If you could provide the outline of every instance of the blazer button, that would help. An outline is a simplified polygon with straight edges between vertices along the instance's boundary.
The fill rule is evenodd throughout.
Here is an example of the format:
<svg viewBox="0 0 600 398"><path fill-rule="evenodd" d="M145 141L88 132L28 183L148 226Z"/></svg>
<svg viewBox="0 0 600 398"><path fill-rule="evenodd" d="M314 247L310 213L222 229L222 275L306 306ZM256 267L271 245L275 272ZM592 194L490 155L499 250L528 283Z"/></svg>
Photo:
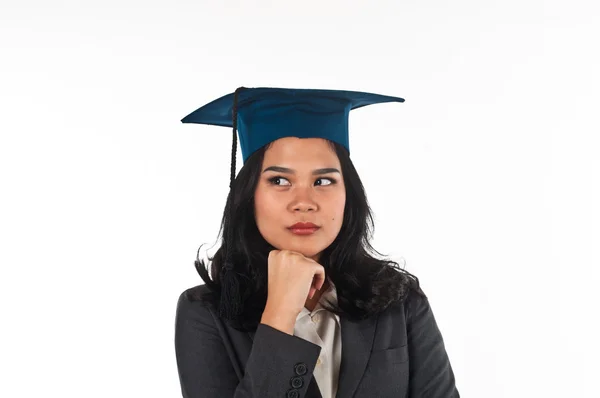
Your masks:
<svg viewBox="0 0 600 398"><path fill-rule="evenodd" d="M297 398L299 397L299 393L298 390L294 389L289 389L286 395L287 398Z"/></svg>
<svg viewBox="0 0 600 398"><path fill-rule="evenodd" d="M303 378L298 376L294 377L292 377L290 381L293 388L301 388L303 385Z"/></svg>
<svg viewBox="0 0 600 398"><path fill-rule="evenodd" d="M294 369L296 374L299 375L303 375L307 373L307 369L305 364L303 363L299 363L295 365Z"/></svg>

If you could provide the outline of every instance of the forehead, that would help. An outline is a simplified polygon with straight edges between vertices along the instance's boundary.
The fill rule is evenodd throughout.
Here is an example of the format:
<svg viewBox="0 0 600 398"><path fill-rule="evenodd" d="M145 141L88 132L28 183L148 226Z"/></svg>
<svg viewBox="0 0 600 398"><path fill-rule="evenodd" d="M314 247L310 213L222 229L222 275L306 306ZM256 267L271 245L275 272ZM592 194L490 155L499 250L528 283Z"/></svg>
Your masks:
<svg viewBox="0 0 600 398"><path fill-rule="evenodd" d="M310 138L284 137L272 142L269 148L265 151L264 162L267 167L272 163L280 162L297 163L323 163L339 165L339 160L334 150L326 139L318 138Z"/></svg>

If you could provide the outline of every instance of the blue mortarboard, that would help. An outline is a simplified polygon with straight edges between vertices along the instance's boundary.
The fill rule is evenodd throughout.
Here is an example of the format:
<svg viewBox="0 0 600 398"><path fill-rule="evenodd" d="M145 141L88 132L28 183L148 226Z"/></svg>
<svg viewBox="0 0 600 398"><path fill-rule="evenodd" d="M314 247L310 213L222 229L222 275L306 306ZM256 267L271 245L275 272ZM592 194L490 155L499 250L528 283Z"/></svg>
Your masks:
<svg viewBox="0 0 600 398"><path fill-rule="evenodd" d="M254 151L265 145L282 137L316 138L325 138L343 145L349 152L348 119L350 110L377 103L392 102L404 102L403 98L353 91L314 89L269 88L243 88L237 92L237 126L244 163ZM231 93L206 104L182 119L182 123L196 123L229 127L233 127L233 110L235 93Z"/></svg>

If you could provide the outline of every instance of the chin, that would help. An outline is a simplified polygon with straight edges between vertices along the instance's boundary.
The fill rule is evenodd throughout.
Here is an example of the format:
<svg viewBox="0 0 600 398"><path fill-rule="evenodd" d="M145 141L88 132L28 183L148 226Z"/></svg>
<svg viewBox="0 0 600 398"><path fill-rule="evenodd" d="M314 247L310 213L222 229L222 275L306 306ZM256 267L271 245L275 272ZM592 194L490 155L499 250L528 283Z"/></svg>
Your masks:
<svg viewBox="0 0 600 398"><path fill-rule="evenodd" d="M293 248L289 249L297 252L302 254L306 257L308 258L312 258L320 255L320 253L324 250L322 249L309 249L300 247L298 248Z"/></svg>
<svg viewBox="0 0 600 398"><path fill-rule="evenodd" d="M284 245L278 245L279 250L288 250L300 253L306 257L309 258L313 257L320 253L324 249L317 249L313 247L307 247L307 245L282 244Z"/></svg>

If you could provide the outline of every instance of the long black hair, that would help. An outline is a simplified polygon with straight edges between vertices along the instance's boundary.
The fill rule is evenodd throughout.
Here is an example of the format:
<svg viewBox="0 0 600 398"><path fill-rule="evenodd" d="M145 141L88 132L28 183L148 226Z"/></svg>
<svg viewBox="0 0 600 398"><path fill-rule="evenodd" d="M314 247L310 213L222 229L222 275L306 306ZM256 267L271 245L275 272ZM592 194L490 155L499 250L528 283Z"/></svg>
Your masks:
<svg viewBox="0 0 600 398"><path fill-rule="evenodd" d="M251 154L230 186L219 233L222 237L221 245L214 256L208 258L211 262L210 277L208 265L197 257L194 263L196 269L208 289L201 297L195 288L193 297L211 303L225 321L237 330L254 330L259 324L267 299L268 254L274 248L262 236L257 227L254 214L254 193L258 183L265 152L272 144L268 144ZM337 305L328 301L323 306L331 312L357 320L366 318L382 312L393 302L404 299L411 288L426 297L420 288L418 278L401 268L393 261L374 257L372 253L380 254L370 244L374 228L372 213L362 183L345 147L332 141L327 141L339 158L346 191L346 199L342 227L337 237L320 255L319 262L335 286L338 299Z"/></svg>

